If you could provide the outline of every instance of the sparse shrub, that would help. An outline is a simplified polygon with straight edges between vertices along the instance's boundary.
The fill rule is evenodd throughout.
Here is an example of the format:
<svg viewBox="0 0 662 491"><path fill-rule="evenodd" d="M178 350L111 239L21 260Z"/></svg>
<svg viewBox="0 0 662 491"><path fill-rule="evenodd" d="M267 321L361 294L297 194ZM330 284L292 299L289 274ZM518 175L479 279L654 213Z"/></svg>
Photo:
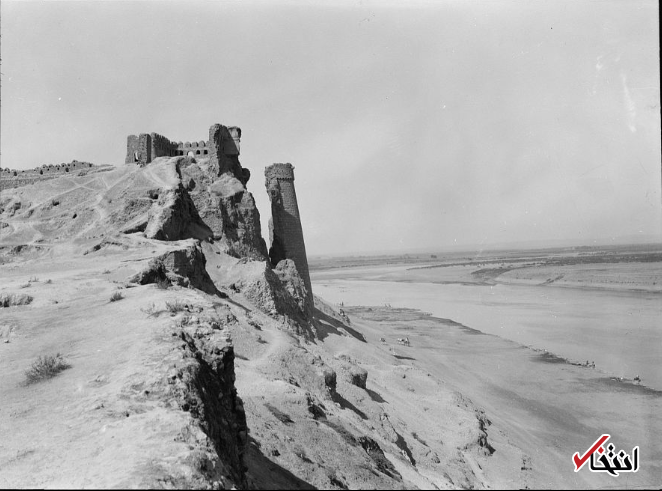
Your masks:
<svg viewBox="0 0 662 491"><path fill-rule="evenodd" d="M175 326L181 328L191 324L191 316L189 315L184 315L180 318L179 318L175 324Z"/></svg>
<svg viewBox="0 0 662 491"><path fill-rule="evenodd" d="M152 302L149 307L140 309L141 311L142 312L146 314L150 317L154 316L154 317L158 316L161 311L157 311L156 306L154 302Z"/></svg>
<svg viewBox="0 0 662 491"><path fill-rule="evenodd" d="M157 288L165 290L169 288L171 285L169 279L165 278L160 278L156 280L156 284Z"/></svg>
<svg viewBox="0 0 662 491"><path fill-rule="evenodd" d="M30 283L39 282L39 279L36 277L34 276L30 278L28 282Z"/></svg>
<svg viewBox="0 0 662 491"><path fill-rule="evenodd" d="M33 298L32 296L24 294L2 294L0 297L0 307L8 307L20 305L26 305L32 302Z"/></svg>
<svg viewBox="0 0 662 491"><path fill-rule="evenodd" d="M183 311L188 310L188 306L184 303L178 300L173 301L175 302L170 302L166 301L165 304L167 310L171 313L175 313Z"/></svg>
<svg viewBox="0 0 662 491"><path fill-rule="evenodd" d="M108 269L107 269L103 271L102 270L102 274L109 274L112 272Z"/></svg>
<svg viewBox="0 0 662 491"><path fill-rule="evenodd" d="M247 323L251 326L258 330L262 330L261 325L254 319L250 313L248 313L247 318Z"/></svg>
<svg viewBox="0 0 662 491"><path fill-rule="evenodd" d="M115 302L120 300L124 298L121 292L115 292L110 298L110 302Z"/></svg>
<svg viewBox="0 0 662 491"><path fill-rule="evenodd" d="M51 281L53 280L49 279L45 281L45 284L50 284L53 282Z"/></svg>
<svg viewBox="0 0 662 491"><path fill-rule="evenodd" d="M19 288L23 289L24 288L30 287L31 285L32 284L28 282L28 283L23 284L19 285Z"/></svg>
<svg viewBox="0 0 662 491"><path fill-rule="evenodd" d="M53 377L62 371L71 367L71 365L64 361L64 360L59 352L55 355L39 356L37 360L32 365L30 369L26 370L26 383L27 385L51 378Z"/></svg>

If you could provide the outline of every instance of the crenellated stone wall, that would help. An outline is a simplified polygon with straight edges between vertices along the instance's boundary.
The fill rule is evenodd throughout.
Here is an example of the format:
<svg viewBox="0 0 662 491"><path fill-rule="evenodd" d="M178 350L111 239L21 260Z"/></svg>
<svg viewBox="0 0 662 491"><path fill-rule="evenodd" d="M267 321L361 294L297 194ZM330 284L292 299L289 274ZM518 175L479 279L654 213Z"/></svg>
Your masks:
<svg viewBox="0 0 662 491"><path fill-rule="evenodd" d="M152 159L159 157L166 156L177 156L177 144L174 142L172 142L166 137L156 133L150 133L151 147L151 155Z"/></svg>
<svg viewBox="0 0 662 491"><path fill-rule="evenodd" d="M143 166L158 157L169 156L181 156L204 157L209 156L210 150L208 142L204 141L194 142L175 142L171 141L165 136L155 133L148 134L142 133L139 135L129 135L127 138L127 152L125 160L126 164L137 163Z"/></svg>
<svg viewBox="0 0 662 491"><path fill-rule="evenodd" d="M143 165L149 163L157 157L182 155L178 151L178 144L169 140L165 136L155 133L148 134L142 133L139 135L129 135L127 138L127 151L125 163L136 163Z"/></svg>
<svg viewBox="0 0 662 491"><path fill-rule="evenodd" d="M204 157L209 156L209 149L208 142L204 141L198 142L184 142L186 143L179 142L177 145L177 155L184 156L200 157Z"/></svg>
<svg viewBox="0 0 662 491"><path fill-rule="evenodd" d="M305 246L294 184L294 167L288 163L277 163L265 168L266 186L272 207L272 218L269 225L271 247L268 254L274 268L284 259L291 259L294 263L298 272L305 284L310 303L312 300L312 290Z"/></svg>
<svg viewBox="0 0 662 491"><path fill-rule="evenodd" d="M100 167L91 163L74 160L70 163L54 164L47 164L31 169L19 170L7 168L0 169L0 190L19 187L35 183L40 181L47 180L67 175L78 175L84 170L97 168Z"/></svg>

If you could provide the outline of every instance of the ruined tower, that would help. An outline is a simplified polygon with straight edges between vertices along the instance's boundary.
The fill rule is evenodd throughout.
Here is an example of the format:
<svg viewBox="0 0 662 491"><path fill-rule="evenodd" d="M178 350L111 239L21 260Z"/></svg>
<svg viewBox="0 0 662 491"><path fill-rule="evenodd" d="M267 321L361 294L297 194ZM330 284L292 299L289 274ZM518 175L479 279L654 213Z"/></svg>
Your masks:
<svg viewBox="0 0 662 491"><path fill-rule="evenodd" d="M266 185L272 208L272 219L269 226L271 247L269 251L269 255L271 262L274 267L283 259L291 259L294 263L300 276L303 280L307 290L309 299L312 303L312 290L302 229L294 184L294 167L288 163L277 163L265 168Z"/></svg>
<svg viewBox="0 0 662 491"><path fill-rule="evenodd" d="M176 143L172 142L167 138L156 133L147 134L143 133L137 135L129 135L127 138L127 154L124 162L128 164L137 163L144 165L149 163L157 157L178 155L178 147Z"/></svg>

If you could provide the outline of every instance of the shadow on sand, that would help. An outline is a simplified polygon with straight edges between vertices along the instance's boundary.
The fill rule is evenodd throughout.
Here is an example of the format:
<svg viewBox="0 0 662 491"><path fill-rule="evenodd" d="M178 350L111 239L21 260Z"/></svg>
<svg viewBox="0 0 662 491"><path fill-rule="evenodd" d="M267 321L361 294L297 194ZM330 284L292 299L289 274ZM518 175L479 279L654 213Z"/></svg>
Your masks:
<svg viewBox="0 0 662 491"><path fill-rule="evenodd" d="M256 442L253 438L249 438L249 443L246 450L245 459L249 483L253 485L255 489L272 489L276 490L297 489L314 490L316 488L279 465L264 455Z"/></svg>
<svg viewBox="0 0 662 491"><path fill-rule="evenodd" d="M358 340L363 342L367 342L361 333L345 324L339 320L323 312L317 308L314 308L313 313L313 317L319 340L323 340L330 334L342 335L346 332Z"/></svg>
<svg viewBox="0 0 662 491"><path fill-rule="evenodd" d="M368 419L367 415L347 400L341 395L336 392L332 396L332 400L340 405L342 409L348 409L354 412L364 420Z"/></svg>

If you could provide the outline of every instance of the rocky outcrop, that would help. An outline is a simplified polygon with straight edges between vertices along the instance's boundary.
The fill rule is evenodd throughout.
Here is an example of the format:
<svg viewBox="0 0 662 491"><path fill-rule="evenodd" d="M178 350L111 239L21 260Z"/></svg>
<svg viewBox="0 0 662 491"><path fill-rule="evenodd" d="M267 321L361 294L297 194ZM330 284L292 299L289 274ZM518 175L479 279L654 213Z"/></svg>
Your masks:
<svg viewBox="0 0 662 491"><path fill-rule="evenodd" d="M144 285L165 280L181 286L197 288L209 294L217 294L218 291L205 268L206 259L200 247L194 243L180 249L175 249L150 260L146 268L129 279L130 282Z"/></svg>
<svg viewBox="0 0 662 491"><path fill-rule="evenodd" d="M275 271L271 269L265 261L257 264L252 268L259 268L258 270L244 275L244 279L237 284L241 292L257 307L264 312L273 315L284 315L291 320L291 327L296 334L308 337L312 335L309 318L306 312L301 306L301 302L290 293L283 282L279 278Z"/></svg>
<svg viewBox="0 0 662 491"><path fill-rule="evenodd" d="M290 259L286 259L279 262L274 270L275 273L283 285L285 289L296 303L300 311L307 318L311 318L313 306L312 298L307 289L305 282L298 273L295 263Z"/></svg>
<svg viewBox="0 0 662 491"><path fill-rule="evenodd" d="M215 203L222 227L219 234L215 230L214 237L221 240L226 246L229 253L238 257L248 257L253 259L262 260L266 258L266 244L261 236L260 217L253 197L239 180L225 173L211 187L212 203Z"/></svg>
<svg viewBox="0 0 662 491"><path fill-rule="evenodd" d="M199 481L186 483L195 487L229 488L228 484L234 483L242 489L246 488L245 466L243 458L248 433L243 405L237 394L235 386L234 350L211 333L201 331L198 327L193 334L184 330L179 333L183 347L190 362L180 368L173 370L169 377L170 393L174 395L180 408L190 413L207 437L206 442L192 435L188 435L197 450L190 456L192 467L205 478Z"/></svg>
<svg viewBox="0 0 662 491"><path fill-rule="evenodd" d="M210 236L211 232L201 219L192 200L184 187L180 184L176 189L164 189L159 193L158 198L152 205L148 213L148 219L145 231L145 237L153 239L169 241L184 239L192 237L202 239Z"/></svg>
<svg viewBox="0 0 662 491"><path fill-rule="evenodd" d="M349 369L348 374L349 381L351 384L363 389L366 389L366 385L368 374L368 372L361 367L355 366Z"/></svg>
<svg viewBox="0 0 662 491"><path fill-rule="evenodd" d="M245 187L250 177L250 172L242 167L238 160L239 150L238 136L241 131L237 128L229 128L217 124L210 127L210 154L209 163L197 162L191 159L183 159L180 166L184 182L202 220L212 232L214 240L221 242L226 252L235 257L245 257L257 260L265 260L267 256L267 246L261 235L260 215L252 195Z"/></svg>

